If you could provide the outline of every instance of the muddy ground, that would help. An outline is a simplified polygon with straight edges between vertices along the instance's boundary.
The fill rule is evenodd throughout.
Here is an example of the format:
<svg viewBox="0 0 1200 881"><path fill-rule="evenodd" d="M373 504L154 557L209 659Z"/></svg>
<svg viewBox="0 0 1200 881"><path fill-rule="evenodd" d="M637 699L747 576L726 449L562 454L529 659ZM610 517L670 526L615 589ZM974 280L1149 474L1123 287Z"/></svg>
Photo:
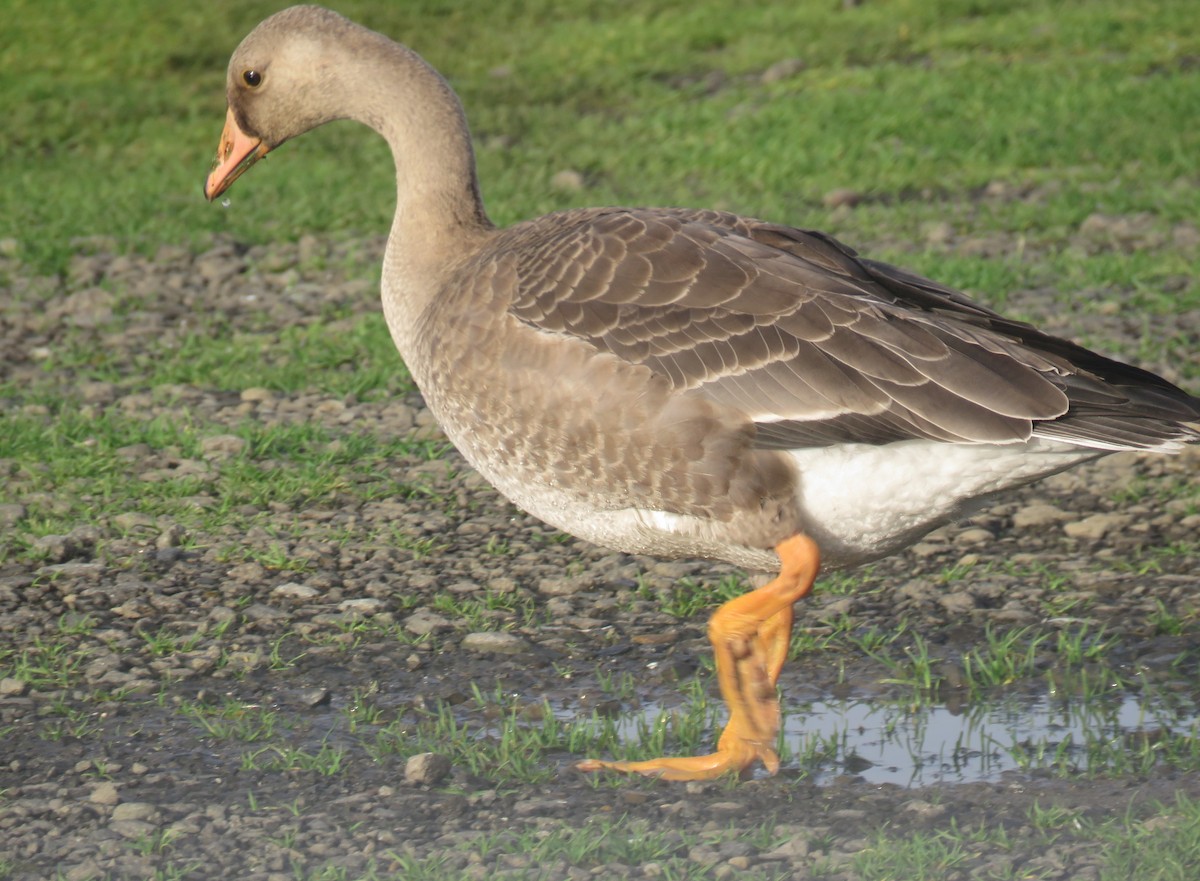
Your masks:
<svg viewBox="0 0 1200 881"><path fill-rule="evenodd" d="M1100 852L1085 836L1044 837L1031 824L1034 809L1059 808L1081 822L1156 816L1181 793L1200 799L1200 776L1167 762L1121 775L1014 770L990 780L916 787L870 784L852 763L833 760L816 775L793 761L775 778L687 785L638 780L596 782L572 768L581 755L550 748L524 780L459 760L406 768L409 749L372 752L372 733L391 723L398 736L443 703L467 726L487 727L496 715L473 696L502 694L515 705L589 715L606 677L632 679L634 693L600 700L602 712L636 710L640 699L671 707L708 657L702 612L680 618L662 609L683 578L715 586L727 569L621 555L561 537L512 509L451 453L431 464L417 451L392 457L379 477L422 491L377 498L365 482L300 502L244 503L236 527L200 526L201 518L107 509L29 545L37 519L87 488L69 484L47 490L27 462L1 461L0 633L6 650L0 702L0 879L234 878L259 881L305 878L858 877L855 858L886 836L982 831L940 877L1099 878ZM378 310L373 280L380 242L323 242L249 249L223 241L196 257L173 247L152 257L114 256L102 241L84 243L65 278L32 277L11 257L2 266L11 293L0 316L0 372L18 391L1 403L7 412L53 418L53 394L84 413L187 420L202 438L197 453L143 445L121 451L122 468L144 482L197 478L191 507L220 510L221 471L247 453L235 435L240 425L314 423L332 432L436 435L416 393L365 401L312 388L290 394L256 387L240 393L182 384L147 387L143 366L219 316L222 329L259 336L268 363L283 330L337 312L333 333ZM986 628L1055 630L1081 621L1113 637L1104 668L1190 687L1200 652L1200 556L1195 494L1155 492L1194 481L1200 454L1172 457L1120 455L1014 493L865 573L857 590L819 594L800 608L796 626L808 634L885 632L903 623L940 657L956 657L980 643ZM1024 291L1009 301L1060 332L1128 343L1155 333L1198 338L1200 316L1128 316L1119 308L1064 308L1072 292ZM840 644L790 662L780 683L786 700L850 694L896 697L879 663ZM537 850L528 842L607 823L664 839L664 851L630 858ZM57 345L102 349L116 373L94 382L85 363L44 370ZM224 721L273 719L273 731L217 736L186 708L225 708ZM19 657L56 665L62 676L30 679L13 665ZM326 760L269 762L283 745ZM446 596L475 601L486 613L456 616ZM1078 234L1120 246L1099 220ZM1123 291L1074 293L1119 304ZM286 480L288 456L262 455ZM1179 379L1179 361L1145 364ZM1020 688L1045 688L1042 668Z"/></svg>

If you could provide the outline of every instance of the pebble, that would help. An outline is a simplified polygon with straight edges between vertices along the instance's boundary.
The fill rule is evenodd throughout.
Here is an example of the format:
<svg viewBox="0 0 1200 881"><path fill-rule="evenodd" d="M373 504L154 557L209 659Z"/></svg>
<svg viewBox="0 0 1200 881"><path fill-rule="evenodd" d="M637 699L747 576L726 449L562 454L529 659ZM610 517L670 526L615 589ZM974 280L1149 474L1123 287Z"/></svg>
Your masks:
<svg viewBox="0 0 1200 881"><path fill-rule="evenodd" d="M24 519L27 515L27 510L25 506L21 504L10 503L0 504L0 527L7 528L14 526Z"/></svg>
<svg viewBox="0 0 1200 881"><path fill-rule="evenodd" d="M466 634L462 640L460 647L464 650L478 653L507 654L517 654L529 651L530 647L525 640L513 633L501 631L485 631Z"/></svg>
<svg viewBox="0 0 1200 881"><path fill-rule="evenodd" d="M261 603L253 603L242 610L242 614L247 620L262 624L269 624L283 620L287 617L287 613L280 609Z"/></svg>
<svg viewBox="0 0 1200 881"><path fill-rule="evenodd" d="M95 785L89 795L89 801L94 804L105 805L114 805L118 803L119 799L118 789L115 784L109 781L105 781Z"/></svg>
<svg viewBox="0 0 1200 881"><path fill-rule="evenodd" d="M807 857L811 849L807 838L799 835L795 835L785 840L772 850L761 855L761 859L775 861L779 860L794 861Z"/></svg>
<svg viewBox="0 0 1200 881"><path fill-rule="evenodd" d="M94 858L88 857L82 862L77 864L66 870L64 877L65 881L90 881L105 876L105 871Z"/></svg>
<svg viewBox="0 0 1200 881"><path fill-rule="evenodd" d="M297 695L299 702L303 705L311 708L327 704L331 699L331 693L329 689L324 687L319 686L313 688L303 689Z"/></svg>
<svg viewBox="0 0 1200 881"><path fill-rule="evenodd" d="M958 591L940 596L937 601L950 615L962 615L973 611L977 608L978 602L972 594L966 591Z"/></svg>
<svg viewBox="0 0 1200 881"><path fill-rule="evenodd" d="M277 586L271 590L271 597L291 599L302 601L311 599L320 596L321 592L317 589L308 585L292 582L288 582Z"/></svg>
<svg viewBox="0 0 1200 881"><path fill-rule="evenodd" d="M776 62L769 66L761 75L760 80L765 86L788 79L805 70L807 65L801 58L787 58Z"/></svg>
<svg viewBox="0 0 1200 881"><path fill-rule="evenodd" d="M1129 525L1132 519L1129 515L1113 513L1100 513L1080 520L1064 524L1063 530L1069 537L1083 540L1094 541L1102 539L1113 530L1117 530Z"/></svg>
<svg viewBox="0 0 1200 881"><path fill-rule="evenodd" d="M944 804L934 804L921 799L914 799L907 802L902 805L902 810L916 815L924 819L932 820L941 817L946 813L947 809Z"/></svg>
<svg viewBox="0 0 1200 881"><path fill-rule="evenodd" d="M424 610L419 610L405 619L402 624L406 630L416 635L424 635L444 630L452 629L452 624L446 617Z"/></svg>
<svg viewBox="0 0 1200 881"><path fill-rule="evenodd" d="M1051 526L1071 519L1075 516L1053 505L1041 503L1021 507L1013 515L1013 526L1020 529Z"/></svg>
<svg viewBox="0 0 1200 881"><path fill-rule="evenodd" d="M858 190L847 188L836 188L825 193L822 197L822 204L827 208L851 208L862 202L865 198L865 194Z"/></svg>
<svg viewBox="0 0 1200 881"><path fill-rule="evenodd" d="M555 189L566 192L577 192L582 191L585 187L585 179L583 174L578 171L571 169L564 169L554 174L551 179L551 186Z"/></svg>
<svg viewBox="0 0 1200 881"><path fill-rule="evenodd" d="M435 785L447 776L451 769L451 762L447 757L436 753L428 752L412 756L405 763L405 781L414 785Z"/></svg>
<svg viewBox="0 0 1200 881"><path fill-rule="evenodd" d="M539 580L537 587L539 593L549 596L570 596L590 589L595 584L590 576L579 576L577 577L562 577L546 578Z"/></svg>
<svg viewBox="0 0 1200 881"><path fill-rule="evenodd" d="M144 839L156 832L157 828L154 823L138 820L115 820L108 824L109 829L124 838L133 840Z"/></svg>
<svg viewBox="0 0 1200 881"><path fill-rule="evenodd" d="M125 533L131 533L143 530L152 530L157 529L157 523L154 517L140 512L125 512L112 517L112 523Z"/></svg>
<svg viewBox="0 0 1200 881"><path fill-rule="evenodd" d="M235 457L243 453L248 445L246 439L230 434L221 434L203 438L200 442L201 455L206 459L217 460L223 460Z"/></svg>
<svg viewBox="0 0 1200 881"><path fill-rule="evenodd" d="M155 821L159 816L159 809L153 804L141 802L127 802L114 806L110 820L115 821L133 820L151 822Z"/></svg>
<svg viewBox="0 0 1200 881"><path fill-rule="evenodd" d="M989 543L995 539L994 535L990 530L979 527L974 527L965 529L955 535L955 539L956 543L970 545L979 545Z"/></svg>
<svg viewBox="0 0 1200 881"><path fill-rule="evenodd" d="M347 599L338 604L338 611L352 615L365 617L375 615L383 611L387 604L383 599L369 597Z"/></svg>

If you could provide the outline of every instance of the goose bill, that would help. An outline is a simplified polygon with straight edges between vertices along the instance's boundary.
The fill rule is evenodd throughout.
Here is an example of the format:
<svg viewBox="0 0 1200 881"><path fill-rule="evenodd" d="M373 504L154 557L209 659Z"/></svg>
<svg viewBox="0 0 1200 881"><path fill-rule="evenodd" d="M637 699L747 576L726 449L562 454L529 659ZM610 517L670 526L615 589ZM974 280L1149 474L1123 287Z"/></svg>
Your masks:
<svg viewBox="0 0 1200 881"><path fill-rule="evenodd" d="M266 155L270 148L261 138L250 137L241 130L236 121L232 109L227 111L226 122L221 136L214 166L206 180L204 190L206 198L211 201L221 195L247 170L259 159Z"/></svg>

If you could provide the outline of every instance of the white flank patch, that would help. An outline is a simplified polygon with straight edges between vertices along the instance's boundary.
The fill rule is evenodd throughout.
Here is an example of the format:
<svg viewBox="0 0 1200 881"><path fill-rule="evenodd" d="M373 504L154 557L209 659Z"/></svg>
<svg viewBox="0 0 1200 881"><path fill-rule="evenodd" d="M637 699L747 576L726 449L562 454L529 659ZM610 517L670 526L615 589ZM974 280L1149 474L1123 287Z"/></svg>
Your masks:
<svg viewBox="0 0 1200 881"><path fill-rule="evenodd" d="M1020 445L967 445L914 440L884 445L846 444L790 452L800 472L800 500L807 531L823 544L833 565L851 565L892 552L932 529L962 515L978 499L1064 469L1098 455L1096 451L1059 443L1036 440Z"/></svg>

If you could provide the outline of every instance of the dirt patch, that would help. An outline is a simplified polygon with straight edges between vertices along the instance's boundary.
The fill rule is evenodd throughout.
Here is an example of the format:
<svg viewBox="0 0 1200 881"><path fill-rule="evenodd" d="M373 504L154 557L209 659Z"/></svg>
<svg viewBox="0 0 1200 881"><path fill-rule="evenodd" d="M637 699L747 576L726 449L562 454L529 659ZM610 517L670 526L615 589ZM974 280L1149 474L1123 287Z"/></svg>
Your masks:
<svg viewBox="0 0 1200 881"><path fill-rule="evenodd" d="M305 480L285 449L247 449L244 424L320 426L331 462L345 464L356 432L439 440L419 397L397 377L393 396L250 390L235 394L179 382L145 385L146 364L205 327L260 340L264 370L291 356L284 332L322 320L336 334L378 310L372 279L381 243L311 241L251 250L226 242L199 256L169 248L152 258L98 252L79 255L65 279L32 278L11 262L0 266L13 294L0 319L6 412L59 424L61 401L87 418L187 421L203 435L195 452L147 443L118 451L121 470L148 486L186 480L193 517L108 509L101 497L68 528L44 535L38 519L78 509L89 489L67 480L51 484L35 462L2 459L0 606L4 677L0 688L0 878L120 878L595 877L855 877L855 858L886 836L987 829L943 877L1096 878L1098 851L1086 837L1046 837L1030 824L1035 805L1077 819L1108 820L1186 795L1200 799L1200 778L1166 762L1116 776L1009 773L997 782L917 788L868 784L847 761L817 785L797 761L771 779L684 785L583 776L571 767L582 756L564 747L546 749L535 772L504 774L500 751L485 752L492 767L411 757L404 736L440 710L483 740L496 736L498 705L523 710L535 728L547 703L565 716L629 712L650 698L669 710L708 657L703 612L675 615L686 578L714 590L728 568L625 556L561 537L509 507L452 453L430 461L428 445L395 450L376 471L302 501L241 500L222 520L222 480L248 459L283 480ZM834 632L920 634L937 659L961 658L993 630L1055 631L1082 624L1108 635L1105 669L1125 671L1125 688L1151 681L1195 682L1200 521L1193 491L1200 450L1175 457L1116 456L1009 496L803 604L797 627L813 641L782 675L785 701L851 693L893 700L904 693L872 655L820 639ZM537 849L554 837L615 824L659 849L626 851ZM1055 316L1064 333L1108 335L1135 330L1103 309ZM1058 312L1054 302L1015 293L1024 313ZM1173 331L1195 339L1200 315L1172 318ZM1045 663L1013 687L1045 688ZM603 684L624 676L633 690L615 695ZM99 378L87 351L105 352Z"/></svg>

